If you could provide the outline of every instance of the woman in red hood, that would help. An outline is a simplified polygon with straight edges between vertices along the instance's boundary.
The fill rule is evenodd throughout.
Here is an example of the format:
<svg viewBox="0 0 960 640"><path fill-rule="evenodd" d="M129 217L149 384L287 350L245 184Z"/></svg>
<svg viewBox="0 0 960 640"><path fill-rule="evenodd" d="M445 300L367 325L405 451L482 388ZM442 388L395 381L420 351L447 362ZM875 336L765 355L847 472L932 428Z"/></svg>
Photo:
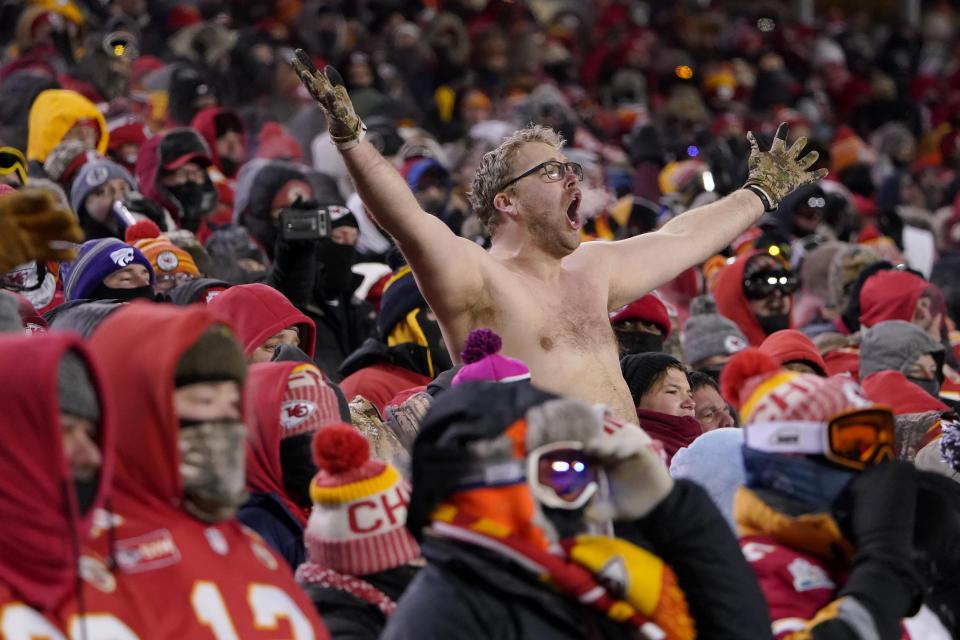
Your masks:
<svg viewBox="0 0 960 640"><path fill-rule="evenodd" d="M246 390L244 415L248 426L246 442L246 484L251 496L238 512L238 519L258 533L294 568L306 560L303 539L303 532L312 503L309 493L310 482L318 470L312 456L311 444L314 434L325 425L340 422L341 418L337 395L319 369L310 364L287 361L257 364L250 367Z"/></svg>
<svg viewBox="0 0 960 640"><path fill-rule="evenodd" d="M258 640L280 636L299 640L329 637L311 603L295 583L289 567L257 536L233 517L244 500L244 425L241 419L242 386L246 369L243 352L229 330L202 305L184 308L167 305L134 304L112 314L89 342L117 396L117 412L131 422L117 434L117 469L111 491L111 516L91 543L92 551L115 564L113 593L150 622L149 630L135 629L141 638L175 638L185 640L231 637ZM83 590L89 610L100 610L109 593L93 587Z"/></svg>
<svg viewBox="0 0 960 640"><path fill-rule="evenodd" d="M807 336L800 332L792 329L788 329L775 332L767 337L760 346L760 350L768 354L784 368L802 373L809 373L823 377L827 376L826 370L827 366L815 344Z"/></svg>
<svg viewBox="0 0 960 640"><path fill-rule="evenodd" d="M86 542L97 510L104 501L112 475L114 424L114 411L103 376L78 335L53 333L27 337L20 332L0 336L0 361L4 362L0 387L0 404L3 408L0 424L4 445L0 449L0 466L4 471L0 493L0 609L0 636L6 638L10 629L21 633L24 638L64 638L50 622L57 610L75 600L80 562L79 547Z"/></svg>

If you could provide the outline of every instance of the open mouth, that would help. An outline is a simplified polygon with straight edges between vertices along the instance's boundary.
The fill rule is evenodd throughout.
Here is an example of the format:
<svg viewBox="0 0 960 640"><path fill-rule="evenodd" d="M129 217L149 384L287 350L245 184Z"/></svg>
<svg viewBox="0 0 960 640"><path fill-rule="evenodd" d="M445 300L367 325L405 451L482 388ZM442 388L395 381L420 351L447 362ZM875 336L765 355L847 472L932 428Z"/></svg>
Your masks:
<svg viewBox="0 0 960 640"><path fill-rule="evenodd" d="M581 201L581 192L575 192L571 201L567 208L566 213L569 223L574 230L580 229L581 223L581 219L578 211Z"/></svg>

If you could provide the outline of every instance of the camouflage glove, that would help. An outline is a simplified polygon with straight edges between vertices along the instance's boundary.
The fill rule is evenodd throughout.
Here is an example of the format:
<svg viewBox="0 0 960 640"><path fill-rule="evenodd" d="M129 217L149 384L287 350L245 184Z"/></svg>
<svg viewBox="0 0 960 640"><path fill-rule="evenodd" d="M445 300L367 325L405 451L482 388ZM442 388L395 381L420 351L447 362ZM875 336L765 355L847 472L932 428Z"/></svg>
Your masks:
<svg viewBox="0 0 960 640"><path fill-rule="evenodd" d="M363 139L366 128L355 112L340 75L332 66L326 66L324 73L320 73L307 54L301 49L297 49L295 58L289 61L305 86L325 113L332 142L342 151L354 147Z"/></svg>
<svg viewBox="0 0 960 640"><path fill-rule="evenodd" d="M72 243L82 243L84 238L75 215L67 208L59 207L55 195L46 189L36 188L26 188L14 193L0 197L0 273L6 273L18 265L36 260L72 261L77 255Z"/></svg>
<svg viewBox="0 0 960 640"><path fill-rule="evenodd" d="M749 132L747 136L751 145L751 152L748 163L749 167L749 176L743 188L754 192L762 201L767 212L775 211L782 199L803 185L825 177L829 171L822 169L812 173L807 171L817 160L819 156L818 152L812 151L801 157L807 142L806 138L800 138L787 150L785 142L788 130L788 123L780 123L769 151L761 153L753 133Z"/></svg>

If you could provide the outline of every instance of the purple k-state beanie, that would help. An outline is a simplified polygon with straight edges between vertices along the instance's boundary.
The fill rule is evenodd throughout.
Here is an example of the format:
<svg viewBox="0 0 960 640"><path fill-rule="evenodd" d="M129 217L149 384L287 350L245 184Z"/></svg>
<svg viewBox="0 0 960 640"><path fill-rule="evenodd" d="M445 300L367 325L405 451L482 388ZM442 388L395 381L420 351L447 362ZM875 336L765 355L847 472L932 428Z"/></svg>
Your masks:
<svg viewBox="0 0 960 640"><path fill-rule="evenodd" d="M140 264L148 269L151 287L155 282L155 275L151 263L138 249L114 237L86 241L79 247L76 260L68 263L61 263L59 273L66 301L88 298L108 275L132 264Z"/></svg>

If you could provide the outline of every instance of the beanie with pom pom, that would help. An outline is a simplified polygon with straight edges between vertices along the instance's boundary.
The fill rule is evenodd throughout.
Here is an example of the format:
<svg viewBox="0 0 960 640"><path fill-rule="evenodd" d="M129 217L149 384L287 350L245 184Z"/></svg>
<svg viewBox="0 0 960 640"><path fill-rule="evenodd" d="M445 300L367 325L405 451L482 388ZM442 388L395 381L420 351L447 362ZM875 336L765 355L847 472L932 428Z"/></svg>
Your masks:
<svg viewBox="0 0 960 640"><path fill-rule="evenodd" d="M826 423L839 412L850 409L868 408L874 405L855 381L845 375L826 378L811 374L804 374L784 369L770 356L755 347L751 347L732 356L721 375L721 392L725 399L738 409L744 426L759 422L805 421Z"/></svg>
<svg viewBox="0 0 960 640"><path fill-rule="evenodd" d="M140 250L149 261L157 275L177 273L183 273L198 277L200 273L193 259L188 252L172 243L167 237L162 235L158 226L150 220L141 220L128 228L125 233L125 241Z"/></svg>
<svg viewBox="0 0 960 640"><path fill-rule="evenodd" d="M460 358L464 365L452 380L452 386L474 381L497 381L505 383L531 379L529 369L522 361L501 355L502 342L500 336L490 329L474 329L468 336Z"/></svg>
<svg viewBox="0 0 960 640"><path fill-rule="evenodd" d="M310 493L314 505L304 535L309 562L341 573L358 576L379 572L405 564L420 556L419 547L405 526L410 487L393 466L370 458L370 447L363 435L349 424L337 423L319 429L313 441L314 458L320 470L311 482Z"/></svg>

